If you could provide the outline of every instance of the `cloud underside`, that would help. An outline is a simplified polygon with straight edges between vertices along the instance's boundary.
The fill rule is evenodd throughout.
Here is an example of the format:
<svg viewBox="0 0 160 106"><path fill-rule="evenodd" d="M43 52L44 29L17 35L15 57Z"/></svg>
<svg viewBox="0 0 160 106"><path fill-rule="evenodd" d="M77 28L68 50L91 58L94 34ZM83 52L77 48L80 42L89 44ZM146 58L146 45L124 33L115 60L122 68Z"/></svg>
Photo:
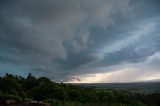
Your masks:
<svg viewBox="0 0 160 106"><path fill-rule="evenodd" d="M107 67L103 69L104 71L100 73L95 73L84 75L79 75L75 76L70 80L66 82L73 83L102 83L109 82L107 83L114 82L133 82L150 81L159 80L160 78L160 71L159 73L160 65L159 67L160 61L160 52L158 52L154 54L153 55L148 57L145 61L137 63L127 63L110 67L110 68Z"/></svg>
<svg viewBox="0 0 160 106"><path fill-rule="evenodd" d="M159 57L160 45L160 36L158 28L160 25L160 20L158 11L159 9L157 0L149 1L140 1L120 0L122 1L114 0L81 0L77 1L73 0L64 0L60 1L56 0L33 0L35 1L29 0L26 1L22 0L9 1L0 1L0 66L4 67L0 69L5 69L8 65L14 69L9 72L17 74L19 72L23 73L30 72L37 74L40 76L45 75L53 80L78 81L73 79L81 79L77 82L115 82L120 80L121 82L130 81L137 81L147 79L160 78L158 68L159 60L155 56ZM151 63L146 61L151 61L150 57L154 58ZM147 13L151 13L151 16ZM20 67L22 68L15 68Z"/></svg>

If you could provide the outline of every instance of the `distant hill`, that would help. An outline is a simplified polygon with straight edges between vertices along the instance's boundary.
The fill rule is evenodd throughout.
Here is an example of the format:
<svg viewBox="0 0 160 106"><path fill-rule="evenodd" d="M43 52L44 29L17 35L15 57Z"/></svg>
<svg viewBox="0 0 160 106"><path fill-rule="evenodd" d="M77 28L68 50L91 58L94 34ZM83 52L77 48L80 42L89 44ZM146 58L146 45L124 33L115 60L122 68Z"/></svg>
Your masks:
<svg viewBox="0 0 160 106"><path fill-rule="evenodd" d="M74 84L75 85L90 88L95 88L99 89L97 88L108 89L123 90L137 91L151 93L156 92L160 92L160 81L156 80L155 81L151 80L153 81L142 82L126 83L88 83Z"/></svg>
<svg viewBox="0 0 160 106"><path fill-rule="evenodd" d="M160 79L154 79L152 80L148 80L145 82L160 82Z"/></svg>

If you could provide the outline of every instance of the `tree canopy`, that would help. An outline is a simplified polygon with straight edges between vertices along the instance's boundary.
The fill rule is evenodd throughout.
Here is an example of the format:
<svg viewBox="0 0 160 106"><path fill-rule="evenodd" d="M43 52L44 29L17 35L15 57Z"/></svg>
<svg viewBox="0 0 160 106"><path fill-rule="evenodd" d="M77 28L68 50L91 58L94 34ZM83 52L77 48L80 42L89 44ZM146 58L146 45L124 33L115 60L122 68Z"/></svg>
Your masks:
<svg viewBox="0 0 160 106"><path fill-rule="evenodd" d="M63 102L76 102L77 105L79 103L82 104L92 103L97 104L117 104L116 106L120 106L118 104L131 105L142 106L149 105L160 106L160 102L159 101L160 95L159 93L155 93L144 95L145 94L134 93L124 90L101 89L99 89L82 87L69 84L59 83L52 82L51 80L45 77L35 78L30 72L27 77L28 78L24 78L20 76L15 76L11 74L6 74L5 76L1 77L0 78L0 104L5 104L5 101L9 99L14 100L15 100L19 103L23 103L24 99L27 98L38 101L44 101L52 103L56 101Z"/></svg>

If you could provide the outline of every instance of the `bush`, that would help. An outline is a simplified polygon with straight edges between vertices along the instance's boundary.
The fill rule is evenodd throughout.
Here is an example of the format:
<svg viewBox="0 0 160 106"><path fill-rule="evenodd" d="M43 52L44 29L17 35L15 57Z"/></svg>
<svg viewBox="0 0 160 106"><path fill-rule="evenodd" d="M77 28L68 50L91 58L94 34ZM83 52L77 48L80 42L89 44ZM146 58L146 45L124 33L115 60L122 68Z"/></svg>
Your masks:
<svg viewBox="0 0 160 106"><path fill-rule="evenodd" d="M21 97L13 95L5 94L7 95L3 94L1 95L0 96L0 103L5 104L6 102L6 100L15 100L17 104L18 103L22 103L22 101L23 101Z"/></svg>

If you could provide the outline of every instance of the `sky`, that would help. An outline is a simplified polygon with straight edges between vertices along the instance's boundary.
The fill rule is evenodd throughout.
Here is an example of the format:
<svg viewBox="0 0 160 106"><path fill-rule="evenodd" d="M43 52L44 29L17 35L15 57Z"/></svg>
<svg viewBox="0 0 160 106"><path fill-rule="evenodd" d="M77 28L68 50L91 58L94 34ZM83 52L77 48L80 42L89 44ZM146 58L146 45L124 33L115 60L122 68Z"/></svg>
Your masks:
<svg viewBox="0 0 160 106"><path fill-rule="evenodd" d="M0 77L8 73L16 75L27 76L28 73L31 73L37 77L45 76L54 81L62 81L72 83L97 83L120 82L136 82L160 79L160 10L160 0L0 0Z"/></svg>

